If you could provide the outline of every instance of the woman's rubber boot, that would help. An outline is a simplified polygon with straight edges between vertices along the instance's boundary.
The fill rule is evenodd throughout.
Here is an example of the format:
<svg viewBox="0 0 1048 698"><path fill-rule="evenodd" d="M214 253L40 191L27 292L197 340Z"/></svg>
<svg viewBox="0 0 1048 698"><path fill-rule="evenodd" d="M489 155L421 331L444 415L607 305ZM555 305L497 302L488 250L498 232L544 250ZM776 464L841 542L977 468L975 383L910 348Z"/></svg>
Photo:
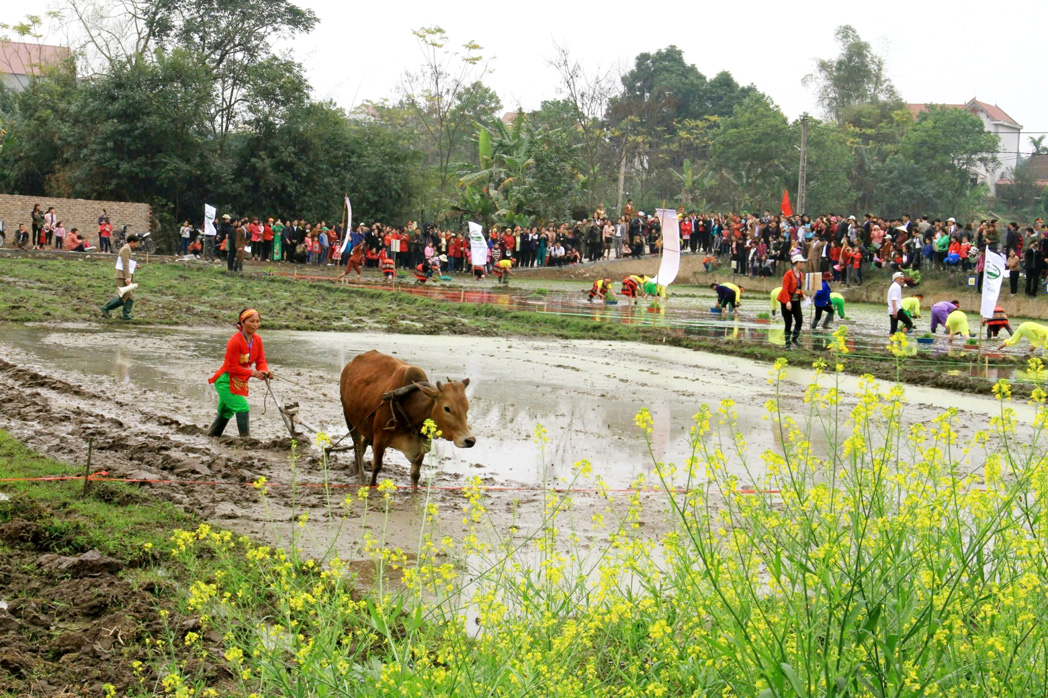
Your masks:
<svg viewBox="0 0 1048 698"><path fill-rule="evenodd" d="M792 343L798 347L800 347L801 346L799 340L800 332L798 331L793 334L792 339Z"/></svg>
<svg viewBox="0 0 1048 698"><path fill-rule="evenodd" d="M101 313L103 317L107 319L111 318L110 311L114 310L124 304L123 301L120 297L114 297L101 308Z"/></svg>
<svg viewBox="0 0 1048 698"><path fill-rule="evenodd" d="M128 300L124 301L123 308L122 320L129 321L133 319L131 315L131 312L134 302L133 298Z"/></svg>
<svg viewBox="0 0 1048 698"><path fill-rule="evenodd" d="M222 435L226 426L229 421L228 417L217 416L208 431L208 436L213 437L218 437Z"/></svg>
<svg viewBox="0 0 1048 698"><path fill-rule="evenodd" d="M236 415L236 421L240 437L245 438L250 437L249 420L249 412L238 412Z"/></svg>
<svg viewBox="0 0 1048 698"><path fill-rule="evenodd" d="M833 319L833 315L827 315L827 316L824 321L822 326L824 329L828 329L830 325L831 320Z"/></svg>

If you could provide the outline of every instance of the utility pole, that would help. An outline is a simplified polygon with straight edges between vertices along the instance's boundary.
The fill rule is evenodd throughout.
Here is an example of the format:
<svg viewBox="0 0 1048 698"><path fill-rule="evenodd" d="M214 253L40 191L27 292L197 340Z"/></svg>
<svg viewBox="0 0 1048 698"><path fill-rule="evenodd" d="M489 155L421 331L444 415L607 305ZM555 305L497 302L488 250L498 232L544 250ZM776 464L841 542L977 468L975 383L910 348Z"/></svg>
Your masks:
<svg viewBox="0 0 1048 698"><path fill-rule="evenodd" d="M806 202L806 174L808 139L808 116L805 112L801 118L801 139L797 203L797 214L802 216L805 212Z"/></svg>

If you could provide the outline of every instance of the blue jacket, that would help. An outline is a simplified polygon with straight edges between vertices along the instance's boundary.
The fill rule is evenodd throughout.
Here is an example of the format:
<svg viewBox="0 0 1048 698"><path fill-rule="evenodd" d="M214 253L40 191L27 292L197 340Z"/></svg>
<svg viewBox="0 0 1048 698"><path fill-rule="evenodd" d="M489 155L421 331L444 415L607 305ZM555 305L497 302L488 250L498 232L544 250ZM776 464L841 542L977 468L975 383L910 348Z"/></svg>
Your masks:
<svg viewBox="0 0 1048 698"><path fill-rule="evenodd" d="M821 289L814 294L813 300L815 307L827 307L831 305L830 294L830 285L825 281L823 281Z"/></svg>

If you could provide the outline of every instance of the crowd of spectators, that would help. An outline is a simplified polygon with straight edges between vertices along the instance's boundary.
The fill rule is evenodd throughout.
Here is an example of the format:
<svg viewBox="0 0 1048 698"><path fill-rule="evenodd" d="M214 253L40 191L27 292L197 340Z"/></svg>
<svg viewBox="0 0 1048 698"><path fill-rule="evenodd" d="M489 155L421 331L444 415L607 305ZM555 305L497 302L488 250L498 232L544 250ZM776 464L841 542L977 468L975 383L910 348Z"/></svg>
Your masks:
<svg viewBox="0 0 1048 698"><path fill-rule="evenodd" d="M873 267L919 274L922 268L976 274L980 288L986 248L997 250L1007 259L1010 293L1018 293L1021 277L1025 294L1037 296L1048 272L1048 232L1039 218L1029 227L989 220L960 224L952 216L944 220L904 215L892 218L866 214L860 222L854 215L786 216L685 211L682 207L678 212L682 254L704 254L703 265L708 271L729 263L733 274L770 277L782 274L795 254L805 257L808 272L829 272L834 282L847 286L862 285L865 271ZM565 266L618 258L639 258L660 252L663 238L659 217L638 211L630 200L618 215L609 215L602 204L585 220L530 226L493 226L485 232L487 259L473 263L468 235L432 225L391 226L379 222L350 229L348 245L342 245L345 232L340 224L253 217L231 221L226 215L199 229L185 220L179 230L178 254L222 258L236 231L242 233L244 258L262 262L288 262L312 265L343 264L352 249L364 244L364 266L378 269L382 251L399 269L438 266L448 273L467 273L480 266L490 272L500 260L510 258L516 267ZM97 248L75 228L67 231L53 206L45 210L37 203L29 215L30 224L20 223L14 241L18 248L111 251L112 226L104 209L98 219Z"/></svg>

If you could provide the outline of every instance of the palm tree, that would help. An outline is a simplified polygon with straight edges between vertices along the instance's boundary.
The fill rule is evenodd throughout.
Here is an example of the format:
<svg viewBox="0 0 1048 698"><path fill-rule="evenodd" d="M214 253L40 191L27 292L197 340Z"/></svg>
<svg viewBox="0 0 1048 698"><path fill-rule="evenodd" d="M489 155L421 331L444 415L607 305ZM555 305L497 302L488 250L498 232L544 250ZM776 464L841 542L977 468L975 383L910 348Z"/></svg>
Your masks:
<svg viewBox="0 0 1048 698"><path fill-rule="evenodd" d="M1048 146L1043 145L1046 138L1045 134L1035 137L1029 137L1029 140L1034 149L1033 154L1034 155L1048 154Z"/></svg>

